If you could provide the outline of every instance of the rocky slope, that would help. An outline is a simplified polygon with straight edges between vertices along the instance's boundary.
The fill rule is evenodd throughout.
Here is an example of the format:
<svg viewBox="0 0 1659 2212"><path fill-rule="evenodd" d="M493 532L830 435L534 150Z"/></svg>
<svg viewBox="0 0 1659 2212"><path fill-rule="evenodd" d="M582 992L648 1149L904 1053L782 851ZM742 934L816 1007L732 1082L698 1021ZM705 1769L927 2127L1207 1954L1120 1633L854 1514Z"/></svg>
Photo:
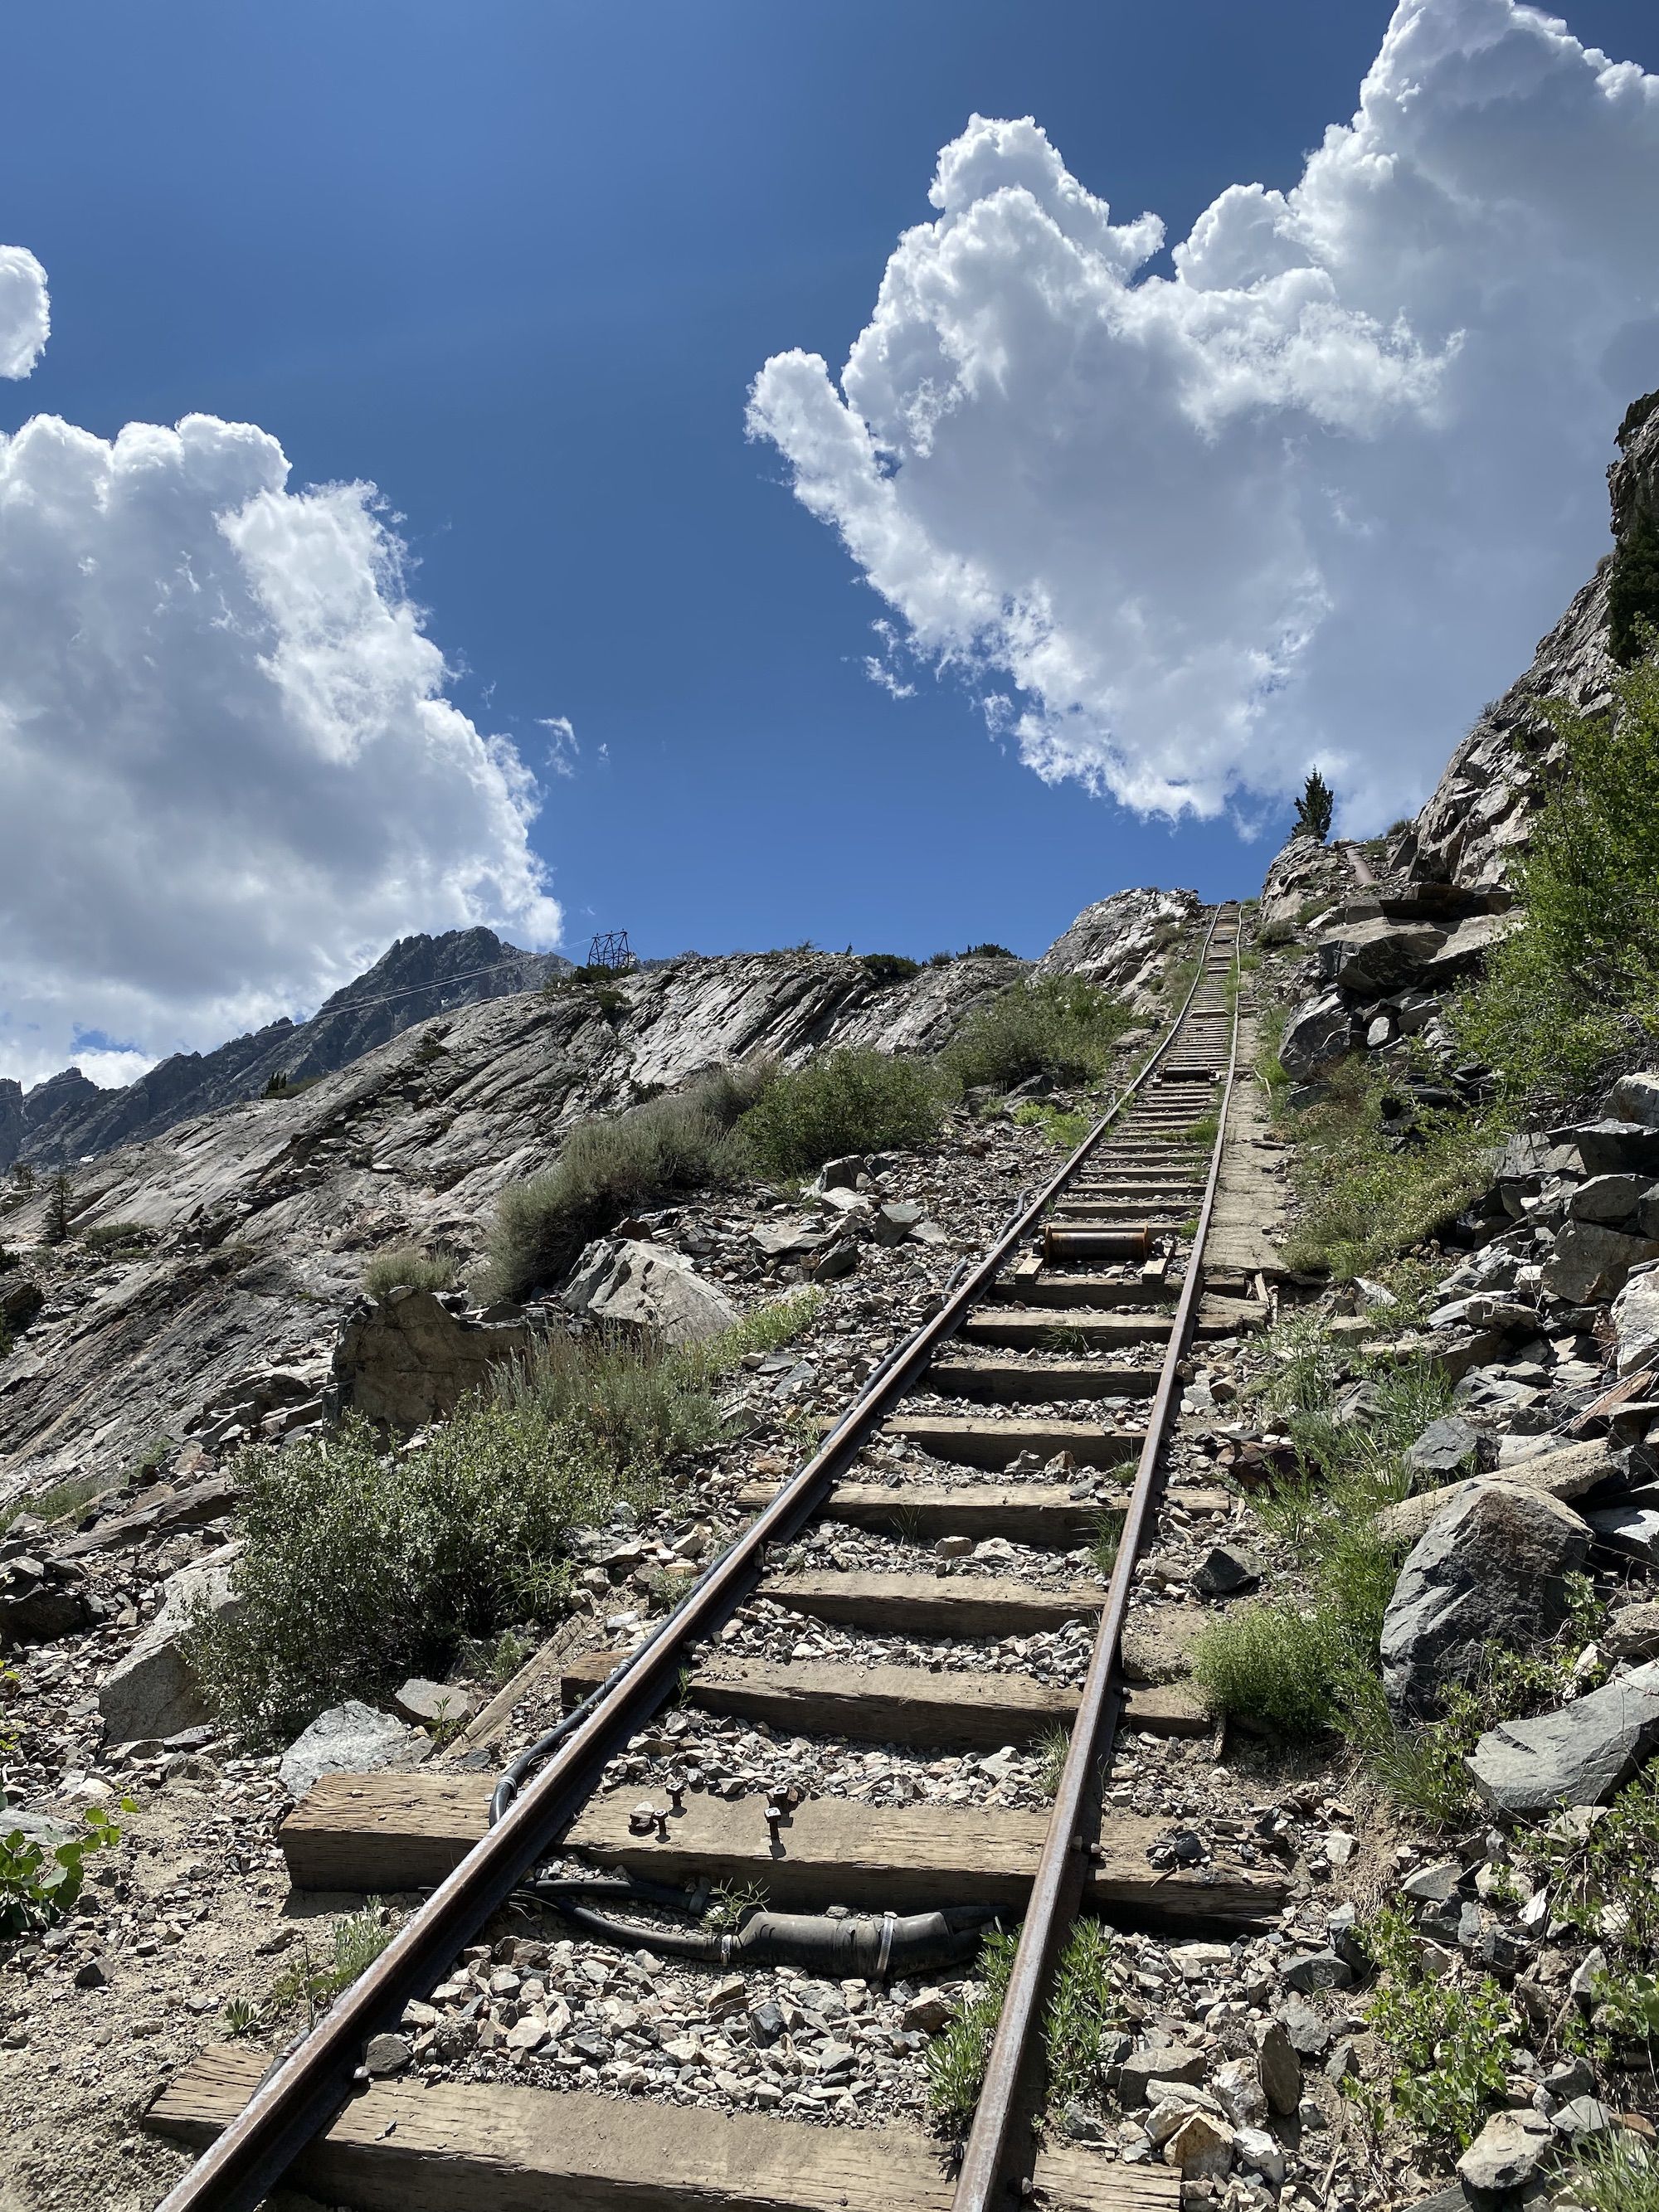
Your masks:
<svg viewBox="0 0 1659 2212"><path fill-rule="evenodd" d="M1609 555L1541 642L1528 671L1484 711L1454 752L1432 797L1389 851L1390 866L1411 882L1488 888L1505 882L1510 858L1523 842L1540 775L1554 757L1557 739L1540 709L1542 702L1562 698L1583 709L1605 703L1615 670L1607 651ZM1618 437L1621 458L1608 471L1613 537L1620 544L1627 542L1641 520L1659 512L1659 413L1650 395L1630 408Z"/></svg>
<svg viewBox="0 0 1659 2212"><path fill-rule="evenodd" d="M581 985L494 999L419 1023L294 1096L247 1098L100 1158L74 1177L72 1243L48 1251L45 1187L0 1214L0 1231L22 1263L0 1276L0 1315L26 1329L0 1366L0 1498L69 1478L118 1473L157 1438L200 1432L206 1407L241 1407L243 1426L284 1423L320 1386L341 1316L373 1252L414 1239L469 1261L477 1253L501 1188L549 1164L570 1124L586 1115L623 1109L719 1061L767 1054L789 1062L824 1044L863 1043L887 1052L936 1050L972 1006L1025 971L1013 959L963 959L882 989L852 957L792 952L678 959L620 979L615 1001ZM1198 909L1194 895L1130 892L1092 908L1044 958L1050 971L1086 968L1147 1006L1176 922Z"/></svg>
<svg viewBox="0 0 1659 2212"><path fill-rule="evenodd" d="M185 1120L258 1096L274 1078L295 1085L331 1073L419 1022L455 1007L534 989L572 964L560 955L523 952L484 927L398 939L372 967L331 997L309 1020L298 1024L285 1018L207 1053L172 1054L127 1087L103 1090L72 1066L26 1092L12 1079L0 1079L0 1169L19 1160L46 1169L69 1164L155 1136Z"/></svg>

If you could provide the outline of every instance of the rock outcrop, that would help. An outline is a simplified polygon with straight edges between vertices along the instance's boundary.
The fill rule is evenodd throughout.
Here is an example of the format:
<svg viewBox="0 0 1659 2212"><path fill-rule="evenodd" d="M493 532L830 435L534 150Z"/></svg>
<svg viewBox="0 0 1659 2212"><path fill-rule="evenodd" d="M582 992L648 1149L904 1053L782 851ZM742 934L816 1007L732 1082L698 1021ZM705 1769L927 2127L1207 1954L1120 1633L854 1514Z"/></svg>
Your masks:
<svg viewBox="0 0 1659 2212"><path fill-rule="evenodd" d="M1435 792L1389 855L1391 865L1413 882L1487 889L1507 883L1511 857L1523 846L1542 775L1558 754L1559 738L1540 708L1556 698L1589 710L1607 702L1616 670L1607 651L1609 556L1574 599L1562 618L1540 642L1530 667L1478 720L1452 756ZM1608 471L1614 539L1624 542L1641 518L1659 512L1659 409L1651 409L1650 398L1632 407L1618 435L1621 458Z"/></svg>
<svg viewBox="0 0 1659 2212"><path fill-rule="evenodd" d="M44 1167L70 1164L161 1133L186 1119L258 1096L273 1081L304 1084L337 1070L415 1024L447 1010L534 989L572 965L561 955L524 952L483 927L400 939L372 967L331 997L311 1018L299 1024L285 1018L207 1053L172 1054L123 1089L101 1089L72 1066L25 1093L14 1080L0 1078L0 1169L18 1158Z"/></svg>
<svg viewBox="0 0 1659 2212"><path fill-rule="evenodd" d="M246 1099L102 1157L74 1175L74 1242L50 1261L39 1247L46 1222L44 1187L1 1216L6 1243L23 1255L15 1280L46 1302L0 1365L0 1496L11 1497L75 1474L122 1470L159 1437L200 1437L210 1445L303 1425L369 1255L410 1241L474 1259L501 1188L550 1164L574 1121L635 1104L714 1064L764 1054L790 1063L822 1047L855 1042L886 1051L937 1050L969 1011L1028 969L1009 957L963 958L883 988L855 957L807 951L681 958L624 975L605 994L577 984L484 1000L420 1023L295 1095ZM1127 892L1093 908L1048 957L1055 967L1122 979L1122 988L1146 991L1180 939L1176 931L1153 950L1158 927L1197 910L1194 895ZM84 1243L85 1231L121 1224L123 1238L100 1249ZM1123 928L1124 950L1113 952L1112 917ZM223 1411L204 1430L203 1407Z"/></svg>

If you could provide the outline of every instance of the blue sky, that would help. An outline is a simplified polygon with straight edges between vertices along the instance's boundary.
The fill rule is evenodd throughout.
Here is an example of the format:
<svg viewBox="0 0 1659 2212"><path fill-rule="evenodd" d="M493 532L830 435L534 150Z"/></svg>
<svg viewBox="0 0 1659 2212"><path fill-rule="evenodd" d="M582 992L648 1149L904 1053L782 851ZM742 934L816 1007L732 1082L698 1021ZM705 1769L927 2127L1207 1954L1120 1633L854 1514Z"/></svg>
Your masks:
<svg viewBox="0 0 1659 2212"><path fill-rule="evenodd" d="M894 700L863 672L881 603L840 542L793 498L783 452L744 438L744 392L769 356L804 346L840 369L902 230L927 219L934 158L973 114L1036 117L1071 173L1123 222L1155 209L1174 240L1231 183L1291 187L1327 123L1346 119L1392 14L1379 0L1285 0L1267 10L1226 1L845 1L831 11L743 0L621 5L285 0L283 7L173 3L26 10L8 26L15 96L0 153L0 235L38 256L51 281L52 338L28 382L0 386L0 431L49 411L107 440L131 420L170 424L192 410L264 428L304 483L372 479L416 561L409 587L458 676L448 696L543 771L545 717L568 717L580 748L573 775L550 775L532 836L579 954L591 929L625 925L645 953L814 941L925 954L988 937L1035 952L1088 901L1129 882L1188 883L1211 896L1251 891L1287 819L1281 801L1256 801L1264 835L1248 844L1231 816L1173 827L1023 765L1013 741L992 742L972 684L915 672L915 696ZM1553 568L1522 580L1512 618L1460 713L1502 687L1602 543L1594 483ZM1659 69L1659 20L1632 0L1583 0L1570 13L1578 39ZM1437 759L1460 734L1455 718L1424 739Z"/></svg>

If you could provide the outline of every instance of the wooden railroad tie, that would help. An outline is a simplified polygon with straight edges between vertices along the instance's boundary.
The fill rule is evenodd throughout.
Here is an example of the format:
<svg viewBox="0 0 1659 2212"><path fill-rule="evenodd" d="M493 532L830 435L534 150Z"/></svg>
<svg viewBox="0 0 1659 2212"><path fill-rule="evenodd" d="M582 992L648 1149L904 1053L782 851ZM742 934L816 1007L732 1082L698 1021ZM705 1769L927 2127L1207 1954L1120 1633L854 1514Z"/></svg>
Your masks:
<svg viewBox="0 0 1659 2212"><path fill-rule="evenodd" d="M288 2179L309 2192L372 2212L949 2212L954 2190L944 2147L918 2130L896 2124L854 2129L602 2095L480 2082L422 2084L406 2077L372 2082L297 2156ZM210 2045L166 2085L143 2119L147 2131L195 2148L211 2143L251 2100L268 2062L265 2052L240 2045ZM1181 2178L1170 2167L1112 2165L1060 2138L1037 2152L1032 2179L1046 2212L1179 2212Z"/></svg>
<svg viewBox="0 0 1659 2212"><path fill-rule="evenodd" d="M1048 1812L932 1805L882 1808L854 1799L817 1796L793 1808L772 1838L763 1791L733 1801L690 1795L681 1814L667 1817L665 1838L631 1834L629 1817L642 1795L637 1784L589 1802L557 1846L667 1884L760 1885L777 1908L818 1910L830 1904L909 1912L973 1903L1020 1907L1028 1894L1048 1824ZM434 1885L453 1871L485 1830L492 1778L420 1771L322 1776L283 1823L279 1838L295 1887L380 1894ZM1083 1903L1095 1910L1174 1923L1255 1920L1279 1911L1287 1891L1283 1877L1227 1858L1207 1866L1155 1869L1146 1854L1170 1825L1159 1818L1114 1813L1102 1821L1084 1881Z"/></svg>

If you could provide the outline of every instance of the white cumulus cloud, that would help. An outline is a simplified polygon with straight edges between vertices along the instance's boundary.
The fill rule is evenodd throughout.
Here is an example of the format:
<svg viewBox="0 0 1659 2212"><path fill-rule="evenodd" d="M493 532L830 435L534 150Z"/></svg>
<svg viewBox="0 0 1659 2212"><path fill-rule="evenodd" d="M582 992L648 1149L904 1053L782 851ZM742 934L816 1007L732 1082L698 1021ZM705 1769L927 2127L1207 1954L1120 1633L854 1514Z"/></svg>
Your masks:
<svg viewBox="0 0 1659 2212"><path fill-rule="evenodd" d="M930 197L938 216L901 236L838 383L820 356L795 349L769 360L750 391L749 427L787 457L798 499L837 530L916 656L964 672L1040 775L1078 780L1142 810L1208 815L1291 788L1316 760L1340 788L1346 825L1368 830L1416 805L1481 699L1507 683L1607 542L1601 470L1625 403L1659 379L1659 79L1581 45L1561 21L1510 0L1401 0L1349 123L1330 126L1291 191L1231 186L1173 247L1171 276L1147 270L1164 237L1155 216L1118 223L1033 121L974 118L941 155ZM890 648L870 669L888 682Z"/></svg>
<svg viewBox="0 0 1659 2212"><path fill-rule="evenodd" d="M482 731L446 696L447 667L405 586L404 547L370 484L289 489L289 465L276 440L261 428L193 414L172 428L133 422L108 441L50 415L33 417L0 445L0 1072L33 1081L75 1058L96 1081L125 1080L161 1052L214 1044L248 1026L314 1004L404 933L489 922L539 946L557 941L561 916L526 839L538 793L511 744ZM46 334L45 282L31 256L0 249L0 359L27 368Z"/></svg>

